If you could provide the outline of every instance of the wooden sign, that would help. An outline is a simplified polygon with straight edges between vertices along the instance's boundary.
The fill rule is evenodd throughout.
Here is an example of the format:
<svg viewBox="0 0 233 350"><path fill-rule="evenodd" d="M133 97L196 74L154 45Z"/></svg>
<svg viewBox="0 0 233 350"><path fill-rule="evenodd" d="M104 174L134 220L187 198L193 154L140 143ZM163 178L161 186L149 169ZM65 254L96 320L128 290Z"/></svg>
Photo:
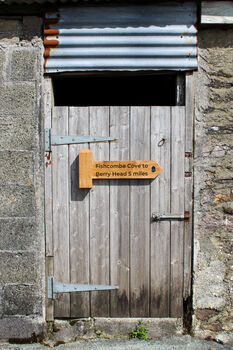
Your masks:
<svg viewBox="0 0 233 350"><path fill-rule="evenodd" d="M93 161L92 156L92 152L88 149L84 149L79 152L79 188L92 188L92 180L95 179L151 179L155 178L162 172L162 168L154 161L150 160L120 161Z"/></svg>

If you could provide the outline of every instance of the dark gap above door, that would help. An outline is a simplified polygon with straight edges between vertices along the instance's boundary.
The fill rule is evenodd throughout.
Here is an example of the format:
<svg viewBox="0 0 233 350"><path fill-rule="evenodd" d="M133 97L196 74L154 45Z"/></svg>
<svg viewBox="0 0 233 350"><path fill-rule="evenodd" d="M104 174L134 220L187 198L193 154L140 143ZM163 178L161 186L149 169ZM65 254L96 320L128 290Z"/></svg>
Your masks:
<svg viewBox="0 0 233 350"><path fill-rule="evenodd" d="M52 78L53 84L55 106L172 106L177 105L177 74L172 73L168 74L148 73L137 73L115 72L111 73L85 73L77 75L59 75Z"/></svg>

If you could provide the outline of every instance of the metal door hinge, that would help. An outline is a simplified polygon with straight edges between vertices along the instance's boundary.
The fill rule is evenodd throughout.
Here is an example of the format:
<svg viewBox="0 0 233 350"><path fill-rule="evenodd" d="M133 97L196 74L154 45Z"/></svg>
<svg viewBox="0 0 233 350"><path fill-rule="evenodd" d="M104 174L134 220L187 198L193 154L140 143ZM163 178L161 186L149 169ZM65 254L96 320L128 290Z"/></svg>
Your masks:
<svg viewBox="0 0 233 350"><path fill-rule="evenodd" d="M184 215L174 214L160 214L152 213L152 221L156 221L169 220L189 220L190 216L189 212L185 212Z"/></svg>
<svg viewBox="0 0 233 350"><path fill-rule="evenodd" d="M78 144L82 143L101 142L115 141L118 139L116 138L104 136L80 136L60 135L51 135L51 129L45 129L45 151L50 152L51 150L51 146L58 145Z"/></svg>
<svg viewBox="0 0 233 350"><path fill-rule="evenodd" d="M48 299L54 299L54 294L57 293L79 292L94 291L112 290L119 289L119 287L117 286L103 285L81 284L77 284L61 283L54 282L54 278L52 277L48 277L48 283L47 287L48 293Z"/></svg>

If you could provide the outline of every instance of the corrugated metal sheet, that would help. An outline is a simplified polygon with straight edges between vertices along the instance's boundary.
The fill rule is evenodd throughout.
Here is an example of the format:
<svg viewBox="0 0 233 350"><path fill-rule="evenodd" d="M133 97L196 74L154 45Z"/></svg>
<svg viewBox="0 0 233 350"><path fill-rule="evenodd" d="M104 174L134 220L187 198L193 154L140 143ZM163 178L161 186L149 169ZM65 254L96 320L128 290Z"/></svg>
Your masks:
<svg viewBox="0 0 233 350"><path fill-rule="evenodd" d="M9 5L14 4L36 4L53 3L66 3L89 2L111 2L111 0L0 0L0 4L5 4ZM112 2L122 2L122 0L115 0ZM177 2L177 0L170 0L170 2ZM209 2L214 0L208 0Z"/></svg>
<svg viewBox="0 0 233 350"><path fill-rule="evenodd" d="M54 3L70 3L87 2L93 2L104 1L108 2L112 0L0 0L0 4L13 5L29 4L27 5L36 4ZM115 0L117 1L119 0Z"/></svg>
<svg viewBox="0 0 233 350"><path fill-rule="evenodd" d="M70 71L117 70L193 70L197 68L197 30L195 26L196 20L196 5L192 3L183 4L179 3L173 4L167 4L128 6L97 6L60 8L58 12L47 12L45 19L45 64L46 72L50 73Z"/></svg>

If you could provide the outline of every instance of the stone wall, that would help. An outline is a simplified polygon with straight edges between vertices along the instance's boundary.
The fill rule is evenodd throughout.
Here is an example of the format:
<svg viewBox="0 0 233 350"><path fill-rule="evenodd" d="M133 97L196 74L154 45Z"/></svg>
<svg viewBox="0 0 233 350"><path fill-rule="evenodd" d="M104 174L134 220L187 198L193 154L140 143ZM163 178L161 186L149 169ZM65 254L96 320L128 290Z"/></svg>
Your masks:
<svg viewBox="0 0 233 350"><path fill-rule="evenodd" d="M233 77L233 26L224 28L200 28L198 44L199 56L199 68L196 74L195 109L195 151L194 174L194 235L195 239L194 246L194 283L193 287L194 295L194 311L193 326L194 334L198 336L215 338L221 341L228 342L233 341L232 322L232 291L231 286L233 278L231 268L233 264L232 255L233 207Z"/></svg>
<svg viewBox="0 0 233 350"><path fill-rule="evenodd" d="M42 331L43 316L44 278L44 250L42 201L43 187L42 181L43 177L42 157L40 143L40 104L42 73L42 57L43 47L41 38L42 22L40 18L35 16L13 17L1 16L0 21L0 162L1 166L0 171L0 269L1 273L0 282L0 338L36 338Z"/></svg>

